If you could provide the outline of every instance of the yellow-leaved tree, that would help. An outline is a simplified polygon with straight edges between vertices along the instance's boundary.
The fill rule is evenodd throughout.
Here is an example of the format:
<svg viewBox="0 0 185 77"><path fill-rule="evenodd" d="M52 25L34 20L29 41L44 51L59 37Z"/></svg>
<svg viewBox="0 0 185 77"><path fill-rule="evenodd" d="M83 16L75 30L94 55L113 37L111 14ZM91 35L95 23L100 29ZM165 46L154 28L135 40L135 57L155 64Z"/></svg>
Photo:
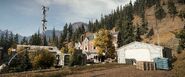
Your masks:
<svg viewBox="0 0 185 77"><path fill-rule="evenodd" d="M97 47L99 55L103 55L104 52L106 54L104 55L108 58L114 58L115 56L115 48L112 41L112 35L111 34L108 30L102 29L100 30L96 33L96 36L94 40L94 45Z"/></svg>

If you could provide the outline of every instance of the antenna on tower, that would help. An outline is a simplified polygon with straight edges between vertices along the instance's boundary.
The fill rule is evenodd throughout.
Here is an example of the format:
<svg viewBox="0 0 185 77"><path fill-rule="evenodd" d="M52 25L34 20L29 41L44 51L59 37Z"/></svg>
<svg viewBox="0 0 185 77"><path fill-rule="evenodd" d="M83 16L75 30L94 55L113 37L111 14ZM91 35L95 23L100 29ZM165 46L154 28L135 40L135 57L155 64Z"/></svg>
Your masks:
<svg viewBox="0 0 185 77"><path fill-rule="evenodd" d="M47 28L46 25L47 20L46 19L46 13L49 9L49 8L43 5L42 7L43 13L43 17L41 21L42 23L42 43L44 46L47 45L46 42L46 37L45 32Z"/></svg>

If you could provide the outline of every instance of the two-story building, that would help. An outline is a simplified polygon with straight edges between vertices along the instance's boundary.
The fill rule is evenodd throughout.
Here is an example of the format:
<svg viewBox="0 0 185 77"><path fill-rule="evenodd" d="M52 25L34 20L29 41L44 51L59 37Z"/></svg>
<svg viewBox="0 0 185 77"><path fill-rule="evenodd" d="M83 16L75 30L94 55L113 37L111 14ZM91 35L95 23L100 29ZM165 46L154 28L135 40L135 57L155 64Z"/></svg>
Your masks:
<svg viewBox="0 0 185 77"><path fill-rule="evenodd" d="M82 50L85 55L86 53L87 59L87 60L91 59L92 61L93 59L95 63L97 61L98 51L95 45L94 44L94 39L96 38L96 34L94 33L85 33L85 34L81 36L81 42L75 43L75 47L78 49L81 49ZM117 47L117 42L118 32L112 31L110 31L111 34L113 38L112 40L115 47L116 49Z"/></svg>

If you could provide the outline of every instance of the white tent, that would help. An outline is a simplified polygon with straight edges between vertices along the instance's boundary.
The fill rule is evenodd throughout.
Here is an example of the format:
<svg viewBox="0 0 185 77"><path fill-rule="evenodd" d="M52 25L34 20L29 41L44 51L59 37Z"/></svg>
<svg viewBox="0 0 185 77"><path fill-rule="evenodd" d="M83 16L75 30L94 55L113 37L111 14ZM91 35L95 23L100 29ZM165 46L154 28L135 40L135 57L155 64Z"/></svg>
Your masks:
<svg viewBox="0 0 185 77"><path fill-rule="evenodd" d="M132 43L125 45L121 47L116 50L117 52L118 59L118 63L126 63L126 61L124 60L129 59L135 59L137 61L146 61L153 62L153 59L157 57L163 57L162 51L163 49L163 47L151 44L144 43L140 42L132 42Z"/></svg>

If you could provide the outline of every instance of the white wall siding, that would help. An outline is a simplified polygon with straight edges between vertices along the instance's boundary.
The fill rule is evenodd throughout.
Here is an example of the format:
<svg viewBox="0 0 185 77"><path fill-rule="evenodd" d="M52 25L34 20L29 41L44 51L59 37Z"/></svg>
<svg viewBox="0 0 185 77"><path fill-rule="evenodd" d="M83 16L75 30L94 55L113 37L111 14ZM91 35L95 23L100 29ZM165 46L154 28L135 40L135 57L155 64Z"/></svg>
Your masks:
<svg viewBox="0 0 185 77"><path fill-rule="evenodd" d="M129 49L125 51L125 58L128 59L135 59L137 61L151 61L150 52L148 49Z"/></svg>
<svg viewBox="0 0 185 77"><path fill-rule="evenodd" d="M159 57L163 57L162 51L163 47L154 45L153 44L149 44L140 42L133 42L131 43L126 45L122 47L117 49L118 61L118 63L125 63L125 59L135 59L137 61L150 61L152 62L154 58Z"/></svg>

